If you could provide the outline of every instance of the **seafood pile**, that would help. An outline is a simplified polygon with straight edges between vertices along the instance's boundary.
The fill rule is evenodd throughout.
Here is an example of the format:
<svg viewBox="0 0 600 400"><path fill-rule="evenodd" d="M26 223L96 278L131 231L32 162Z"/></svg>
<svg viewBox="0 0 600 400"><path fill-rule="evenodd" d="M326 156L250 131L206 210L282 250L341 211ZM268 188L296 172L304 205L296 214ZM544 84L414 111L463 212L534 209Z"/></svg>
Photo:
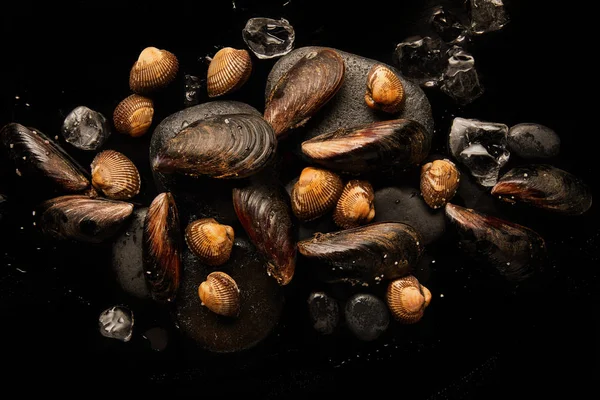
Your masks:
<svg viewBox="0 0 600 400"><path fill-rule="evenodd" d="M323 287L353 287L354 295L343 298L331 291L307 287L307 315L318 334L329 335L339 332L340 321L358 340L375 341L392 324L416 324L424 318L433 294L414 274L427 246L435 240L425 228L402 218L381 217L377 208L378 192L371 181L411 170L420 172L420 182L404 182L419 187L418 200L432 213L438 213L454 227L462 250L496 278L516 285L543 274L546 257L545 240L532 229L465 206L454 200L462 178L472 178L496 200L566 215L583 215L592 205L591 188L571 173L545 163L528 163L502 172L512 149L523 158L545 158L522 145L523 131L534 132L545 143L555 140L548 128L532 124L513 126L456 118L448 135L449 153L441 158L430 155L433 132L429 104L420 88L407 80L396 68L371 60L368 70L349 67L350 54L328 47L297 48L279 60L266 88L264 112L231 100L215 100L240 90L252 76L254 58L248 50L224 47L214 55L207 70L206 89L210 101L166 117L153 131L149 159L158 192L151 204L134 203L143 182L136 166L125 154L114 150L99 150L88 169L78 164L69 154L39 130L13 122L0 129L0 151L19 177L36 181L48 196L35 211L37 229L52 239L95 244L115 240L142 209L140 250L142 257L127 267L142 274L147 293L123 285L123 290L171 309L175 326L205 349L217 352L232 352L250 348L269 336L283 312L287 286L295 284L294 276L301 268ZM150 132L154 115L154 96L169 87L180 74L177 56L166 50L148 46L130 69L129 86L132 93L117 105L111 118L115 131L134 140ZM352 101L369 119L328 128L327 116L340 112L339 93L362 84L361 97ZM122 325L134 322L133 313L123 307L113 307L100 316L102 335L129 342L132 332ZM104 123L98 129L108 129L106 119L91 109L79 108L66 118L65 125L77 125L90 114ZM300 160L302 168L292 181L282 181L280 171L290 156ZM91 143L72 142L83 150L96 151L108 137L102 134ZM555 155L557 145L541 152Z"/></svg>

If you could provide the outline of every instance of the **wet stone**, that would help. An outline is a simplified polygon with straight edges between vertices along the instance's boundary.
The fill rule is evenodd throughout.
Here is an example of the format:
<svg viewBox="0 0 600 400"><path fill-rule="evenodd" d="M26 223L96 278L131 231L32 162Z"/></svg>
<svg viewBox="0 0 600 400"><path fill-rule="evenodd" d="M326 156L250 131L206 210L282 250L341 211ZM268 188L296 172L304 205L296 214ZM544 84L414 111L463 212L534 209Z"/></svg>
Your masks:
<svg viewBox="0 0 600 400"><path fill-rule="evenodd" d="M348 299L344 310L346 323L350 331L359 339L365 341L372 341L376 339L387 330L389 323L389 314L387 306L381 299L371 294L357 294Z"/></svg>
<svg viewBox="0 0 600 400"><path fill-rule="evenodd" d="M129 309L119 306L114 306L102 312L99 318L99 326L100 332L103 336L127 342L131 339L132 335L134 321L133 314Z"/></svg>
<svg viewBox="0 0 600 400"><path fill-rule="evenodd" d="M202 82L199 77L193 75L185 74L185 94L184 103L185 107L190 107L198 104L200 100L199 99L200 90L202 87Z"/></svg>
<svg viewBox="0 0 600 400"><path fill-rule="evenodd" d="M507 140L508 128L505 124L486 122L474 119L455 118L452 124L449 137L449 147L452 155L469 169L470 173L474 176L479 184L486 187L494 186L497 182L500 169L508 162L510 154L507 148Z"/></svg>
<svg viewBox="0 0 600 400"><path fill-rule="evenodd" d="M79 149L84 150L95 150L102 146L109 137L111 133L109 125L105 117L100 113L83 106L79 106L70 112L64 121L61 131L63 136L67 142Z"/></svg>
<svg viewBox="0 0 600 400"><path fill-rule="evenodd" d="M430 23L436 32L446 43L453 44L460 44L467 41L468 34L468 30L460 21L457 16L448 10L441 6L433 8L430 18Z"/></svg>
<svg viewBox="0 0 600 400"><path fill-rule="evenodd" d="M448 51L448 64L443 76L443 81L440 89L457 103L461 105L469 104L479 97L484 93L484 89L480 83L478 74L475 68L475 61L473 56L460 47L455 46Z"/></svg>
<svg viewBox="0 0 600 400"><path fill-rule="evenodd" d="M549 158L557 156L560 151L560 139L556 132L550 128L543 125L532 123L521 123L510 128L508 132L508 145L511 152L524 159L539 158Z"/></svg>
<svg viewBox="0 0 600 400"><path fill-rule="evenodd" d="M447 64L446 59L447 46L439 37L419 36L414 36L406 39L397 45L394 54L394 63L406 78L419 85L425 87L436 87L442 79Z"/></svg>
<svg viewBox="0 0 600 400"><path fill-rule="evenodd" d="M294 48L295 35L295 31L288 21L283 18L279 20L268 18L252 18L248 20L242 32L242 36L244 41L250 50L260 59L269 59L279 57L289 53Z"/></svg>
<svg viewBox="0 0 600 400"><path fill-rule="evenodd" d="M502 0L469 0L468 5L471 23L470 27L473 33L478 34L482 34L502 29L510 20L506 11Z"/></svg>
<svg viewBox="0 0 600 400"><path fill-rule="evenodd" d="M167 331L159 327L155 327L148 330L144 333L144 337L148 340L151 348L156 351L162 351L166 349L168 342L168 336Z"/></svg>
<svg viewBox="0 0 600 400"><path fill-rule="evenodd" d="M335 299L329 296L324 292L315 292L310 294L308 301L309 315L314 329L319 333L324 335L333 333L338 324L340 316L338 303Z"/></svg>

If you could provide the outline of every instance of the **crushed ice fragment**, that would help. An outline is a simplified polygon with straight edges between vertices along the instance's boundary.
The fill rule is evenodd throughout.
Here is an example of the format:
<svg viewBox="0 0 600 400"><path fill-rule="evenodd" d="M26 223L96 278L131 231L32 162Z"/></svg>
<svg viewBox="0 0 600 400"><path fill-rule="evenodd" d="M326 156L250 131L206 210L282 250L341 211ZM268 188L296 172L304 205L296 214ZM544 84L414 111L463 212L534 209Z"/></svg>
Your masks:
<svg viewBox="0 0 600 400"><path fill-rule="evenodd" d="M502 0L469 0L468 5L470 17L470 27L472 32L476 34L482 34L502 29L509 21L509 17L505 10Z"/></svg>
<svg viewBox="0 0 600 400"><path fill-rule="evenodd" d="M63 136L67 142L79 149L84 150L96 150L104 144L111 134L110 128L105 117L100 113L83 106L79 106L71 111L64 121L61 131ZM58 139L57 135L54 139Z"/></svg>
<svg viewBox="0 0 600 400"><path fill-rule="evenodd" d="M442 78L446 65L446 54L447 46L439 37L419 36L413 36L404 40L396 46L394 54L394 62L404 76L415 83L425 87L434 87L438 85Z"/></svg>
<svg viewBox="0 0 600 400"><path fill-rule="evenodd" d="M188 107L196 105L199 103L199 96L200 90L202 86L202 83L199 77L193 75L185 74L185 93L184 106Z"/></svg>
<svg viewBox="0 0 600 400"><path fill-rule="evenodd" d="M308 299L309 315L314 328L319 333L325 335L332 334L337 326L340 318L340 314L337 300L323 292L312 292Z"/></svg>
<svg viewBox="0 0 600 400"><path fill-rule="evenodd" d="M244 41L250 50L260 59L269 59L282 56L290 52L294 48L295 35L295 31L288 21L282 18L278 20L269 18L250 18L247 22L242 32L242 36Z"/></svg>
<svg viewBox="0 0 600 400"><path fill-rule="evenodd" d="M129 309L119 306L114 306L102 312L99 318L99 328L102 335L106 337L120 340L126 342L131 339L132 335L134 321L133 314Z"/></svg>
<svg viewBox="0 0 600 400"><path fill-rule="evenodd" d="M430 23L439 36L447 43L452 44L460 44L465 42L468 36L468 30L459 20L457 16L448 10L441 6L433 8L430 18Z"/></svg>
<svg viewBox="0 0 600 400"><path fill-rule="evenodd" d="M456 46L448 51L448 60L446 69L443 76L443 81L440 89L457 103L463 105L469 104L482 95L484 90L480 83L478 74L475 68L475 61L473 56L460 47Z"/></svg>

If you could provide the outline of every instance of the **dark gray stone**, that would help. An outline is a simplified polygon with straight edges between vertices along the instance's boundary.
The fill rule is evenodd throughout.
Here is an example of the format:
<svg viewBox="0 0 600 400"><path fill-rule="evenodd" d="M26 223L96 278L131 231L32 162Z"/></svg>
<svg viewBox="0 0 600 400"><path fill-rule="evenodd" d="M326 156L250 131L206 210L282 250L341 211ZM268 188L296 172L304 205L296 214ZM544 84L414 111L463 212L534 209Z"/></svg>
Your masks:
<svg viewBox="0 0 600 400"><path fill-rule="evenodd" d="M163 351L167 347L168 341L168 335L166 330L159 327L155 327L148 330L144 333L144 337L148 340L150 345L153 350L158 351Z"/></svg>
<svg viewBox="0 0 600 400"><path fill-rule="evenodd" d="M431 106L425 94L419 86L407 80L392 66L387 66L399 76L404 86L406 101L403 110L396 115L392 115L370 109L364 101L367 75L373 65L381 62L342 51L336 50L344 60L346 68L344 82L336 95L306 123L304 127L290 133L290 138L296 137L301 141L306 140L321 134L333 131L339 128L346 128L396 118L404 118L419 121L432 135L434 123L431 112ZM277 82L298 60L309 52L319 50L323 47L303 47L295 50L280 59L273 67L268 77L266 86L265 97L269 96L271 89Z"/></svg>
<svg viewBox="0 0 600 400"><path fill-rule="evenodd" d="M127 293L142 299L151 299L150 292L147 286L143 271L142 253L143 227L148 208L144 207L134 211L128 225L114 241L112 247L112 265L116 279L121 288Z"/></svg>
<svg viewBox="0 0 600 400"><path fill-rule="evenodd" d="M387 306L383 301L374 295L370 294L356 294L347 301L345 308L345 315L346 323L351 332L359 339L365 341L371 341L377 339L381 334L387 330L389 323L389 314Z"/></svg>
<svg viewBox="0 0 600 400"><path fill-rule="evenodd" d="M433 210L426 204L421 195L419 189L404 186L402 187L391 187L380 189L375 192L375 217L373 222L383 222L388 221L405 223L413 227L420 235L425 245L433 242L439 238L444 234L446 227L446 221L444 215L443 209Z"/></svg>
<svg viewBox="0 0 600 400"><path fill-rule="evenodd" d="M521 123L510 128L508 132L508 145L511 152L524 159L539 158L549 158L557 156L560 151L560 139L555 131L543 125L532 123Z"/></svg>
<svg viewBox="0 0 600 400"><path fill-rule="evenodd" d="M314 328L318 332L322 334L329 334L333 333L338 324L340 316L338 303L335 299L323 292L315 292L310 294L308 299L309 315Z"/></svg>

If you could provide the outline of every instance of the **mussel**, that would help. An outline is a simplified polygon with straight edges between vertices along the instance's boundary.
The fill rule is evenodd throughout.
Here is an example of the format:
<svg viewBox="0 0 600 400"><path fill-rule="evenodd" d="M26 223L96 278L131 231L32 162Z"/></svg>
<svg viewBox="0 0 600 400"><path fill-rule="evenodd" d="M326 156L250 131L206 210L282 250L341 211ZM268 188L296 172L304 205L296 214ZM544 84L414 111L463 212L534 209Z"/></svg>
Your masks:
<svg viewBox="0 0 600 400"><path fill-rule="evenodd" d="M375 216L374 199L375 198L373 189L370 183L366 181L356 180L350 180L346 185L336 205L333 215L334 222L340 227L346 229L356 227L371 222Z"/></svg>
<svg viewBox="0 0 600 400"><path fill-rule="evenodd" d="M198 293L203 305L207 307L213 312L217 314L229 317L235 317L239 315L240 311L240 291L234 279L224 272L216 271L209 274L204 282L201 283L198 289Z"/></svg>
<svg viewBox="0 0 600 400"><path fill-rule="evenodd" d="M91 243L99 243L116 234L123 224L131 216L133 209L133 205L129 203L98 198L94 199L83 195L67 195L48 200L42 203L36 213L39 217L37 224L43 233L57 239L67 239Z"/></svg>
<svg viewBox="0 0 600 400"><path fill-rule="evenodd" d="M592 195L591 188L580 179L567 171L545 164L523 166L511 169L494 186L491 193L504 201L511 203L522 202L546 210L567 215L579 215L584 213L592 206Z"/></svg>
<svg viewBox="0 0 600 400"><path fill-rule="evenodd" d="M244 178L254 174L270 163L275 154L277 141L271 126L259 116L248 114L229 114L211 117L191 123L163 145L153 161L153 167L155 171L166 173L177 172L193 176L203 176L229 179Z"/></svg>
<svg viewBox="0 0 600 400"><path fill-rule="evenodd" d="M172 193L165 192L158 195L152 202L148 210L144 223L142 245L145 276L150 288L152 296L155 300L162 302L167 301L173 301L176 295L180 280L181 272L181 235L177 208Z"/></svg>
<svg viewBox="0 0 600 400"><path fill-rule="evenodd" d="M400 112L404 104L405 95L403 85L399 78L394 72L384 65L380 64L374 64L367 77L367 90L365 96L365 102L370 108L383 111L387 113L394 114Z"/></svg>
<svg viewBox="0 0 600 400"><path fill-rule="evenodd" d="M429 304L431 300L431 293L426 287L422 286L414 276L407 276L393 281L389 283L386 294L387 304L395 319L406 324L412 324L417 322L423 317L425 309Z"/></svg>
<svg viewBox="0 0 600 400"><path fill-rule="evenodd" d="M133 162L122 153L112 150L106 150L97 154L91 165L93 185L105 195L110 198L120 200L124 200L129 199L138 194L140 189L140 176L138 171Z"/></svg>
<svg viewBox="0 0 600 400"><path fill-rule="evenodd" d="M392 222L382 222L336 232L323 234L318 233L312 238L298 242L298 250L306 257L317 260L329 266L322 267L323 279L328 282L343 282L368 284L401 277L409 274L418 261L423 251L423 245L419 235L411 226L402 223Z"/></svg>
<svg viewBox="0 0 600 400"><path fill-rule="evenodd" d="M461 237L460 245L463 250L477 261L494 267L497 273L509 281L516 282L523 281L533 276L542 269L545 261L545 242L537 233L530 229L514 223L480 213L474 210L462 207L448 203L445 207L446 216L456 225Z"/></svg>
<svg viewBox="0 0 600 400"><path fill-rule="evenodd" d="M185 239L188 246L197 257L203 262L210 266L216 266L224 264L230 258L234 240L234 231L232 227L218 223L214 218L204 218L192 222L187 227L185 233Z"/></svg>
<svg viewBox="0 0 600 400"><path fill-rule="evenodd" d="M140 54L138 59L133 66L130 72L129 84L130 88L134 93L141 94L147 94L166 87L174 80L178 72L179 66L177 57L171 52L153 47L146 47Z"/></svg>
<svg viewBox="0 0 600 400"><path fill-rule="evenodd" d="M133 94L124 99L118 104L113 113L113 120L116 130L120 133L129 135L133 137L139 137L145 134L151 126L154 114L154 105L152 99L135 94Z"/></svg>
<svg viewBox="0 0 600 400"><path fill-rule="evenodd" d="M341 178L335 173L320 168L306 167L302 171L298 181L294 185L291 192L291 204L294 215L299 219L303 221L310 221L322 216L334 208L343 191L343 184Z"/></svg>
<svg viewBox="0 0 600 400"><path fill-rule="evenodd" d="M444 206L447 202L453 198L458 188L460 180L460 173L453 162L444 159L442 160L435 160L424 165L421 170L421 174L420 187L422 196L425 201L431 208L436 209Z"/></svg>
<svg viewBox="0 0 600 400"><path fill-rule="evenodd" d="M214 56L209 65L207 75L207 89L209 97L215 97L236 91L248 80L252 70L252 62L249 54L247 50L238 50L230 47L226 47L218 51Z"/></svg>
<svg viewBox="0 0 600 400"><path fill-rule="evenodd" d="M332 49L321 49L310 52L295 63L278 81L273 87L266 100L264 117L273 127L275 132L278 137L291 129L302 126L325 104L335 95L342 85L345 72L345 64L339 53Z"/></svg>
<svg viewBox="0 0 600 400"><path fill-rule="evenodd" d="M66 152L40 132L17 123L9 123L3 127L0 133L0 142L4 151L15 164L17 175L39 179L62 191L72 193L92 191L90 183L84 171Z"/></svg>
<svg viewBox="0 0 600 400"><path fill-rule="evenodd" d="M420 163L428 154L431 144L431 136L421 124L414 120L402 119L383 121L351 128L341 128L335 131L317 136L302 143L302 152L310 161L334 170L351 173L359 173L377 171L389 168L401 168Z"/></svg>
<svg viewBox="0 0 600 400"><path fill-rule="evenodd" d="M280 285L287 285L293 278L296 262L296 239L289 200L281 188L268 185L251 185L246 187L233 189L233 204L239 220L250 239L262 255L268 260L267 267L267 272L276 279Z"/></svg>

